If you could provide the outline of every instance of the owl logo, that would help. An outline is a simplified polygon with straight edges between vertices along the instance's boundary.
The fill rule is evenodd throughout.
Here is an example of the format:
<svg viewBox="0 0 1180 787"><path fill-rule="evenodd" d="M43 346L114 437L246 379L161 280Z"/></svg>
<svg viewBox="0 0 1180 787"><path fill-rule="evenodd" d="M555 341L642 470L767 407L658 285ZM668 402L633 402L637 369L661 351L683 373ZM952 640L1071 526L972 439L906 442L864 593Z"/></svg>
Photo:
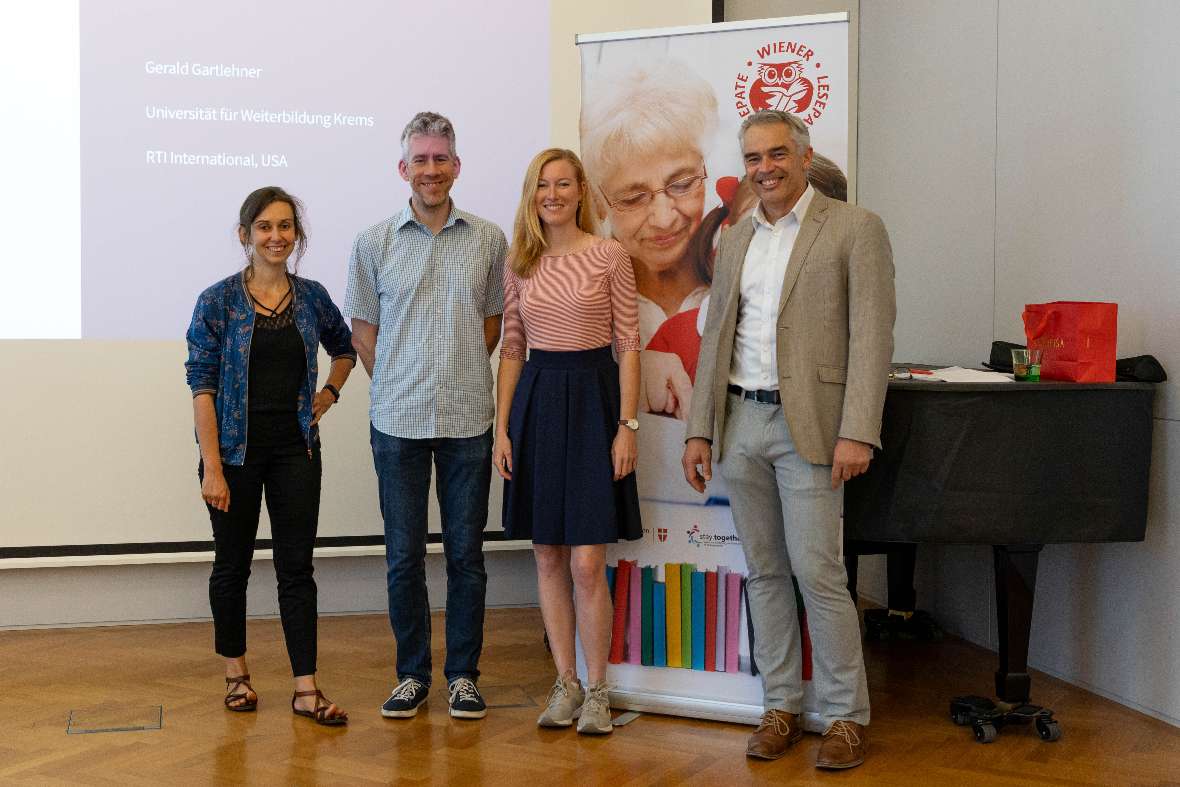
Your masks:
<svg viewBox="0 0 1180 787"><path fill-rule="evenodd" d="M803 114L811 104L815 90L813 82L804 75L804 63L800 60L779 63L759 63L756 78L750 87L750 103L755 111L768 109Z"/></svg>

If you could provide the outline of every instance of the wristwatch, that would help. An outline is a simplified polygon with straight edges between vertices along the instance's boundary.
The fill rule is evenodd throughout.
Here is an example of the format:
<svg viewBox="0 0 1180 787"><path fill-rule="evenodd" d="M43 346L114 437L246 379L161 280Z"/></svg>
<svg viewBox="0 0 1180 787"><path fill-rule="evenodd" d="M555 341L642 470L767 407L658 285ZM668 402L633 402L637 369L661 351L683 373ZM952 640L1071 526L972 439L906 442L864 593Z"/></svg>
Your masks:
<svg viewBox="0 0 1180 787"><path fill-rule="evenodd" d="M637 432L639 428L639 421L634 418L629 419L619 419L618 424L626 427L634 432Z"/></svg>

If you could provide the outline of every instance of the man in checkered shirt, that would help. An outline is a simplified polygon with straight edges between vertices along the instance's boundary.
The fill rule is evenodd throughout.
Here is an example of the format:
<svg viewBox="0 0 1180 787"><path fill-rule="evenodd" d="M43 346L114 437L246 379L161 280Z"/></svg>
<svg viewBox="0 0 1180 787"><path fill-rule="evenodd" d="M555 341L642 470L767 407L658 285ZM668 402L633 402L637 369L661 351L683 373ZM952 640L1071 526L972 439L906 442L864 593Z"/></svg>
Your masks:
<svg viewBox="0 0 1180 787"><path fill-rule="evenodd" d="M483 634L486 578L481 539L487 518L494 409L489 356L499 340L503 304L502 275L507 246L503 231L492 223L456 208L448 195L460 169L452 124L442 115L424 111L415 116L402 132L399 173L410 185L412 196L403 211L359 233L352 248L344 313L352 319L354 346L371 378L370 432L385 531L390 622L397 642L397 685L380 711L387 718L411 718L428 695L431 681L431 624L425 577L428 495L433 459L447 565L446 656L444 671L449 687L451 717L472 719L486 716L486 706L476 687Z"/></svg>

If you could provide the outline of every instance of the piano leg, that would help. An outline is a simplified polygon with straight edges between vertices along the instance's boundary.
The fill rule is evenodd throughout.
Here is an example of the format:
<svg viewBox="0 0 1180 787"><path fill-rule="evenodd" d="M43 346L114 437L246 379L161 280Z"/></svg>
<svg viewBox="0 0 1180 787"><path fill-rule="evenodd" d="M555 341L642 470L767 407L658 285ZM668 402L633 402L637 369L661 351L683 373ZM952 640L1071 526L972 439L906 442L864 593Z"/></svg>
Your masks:
<svg viewBox="0 0 1180 787"><path fill-rule="evenodd" d="M1006 702L1025 703L1030 700L1030 681L1027 662L1038 558L1043 545L993 545L996 588L997 620L999 643L999 668L995 674L996 695Z"/></svg>

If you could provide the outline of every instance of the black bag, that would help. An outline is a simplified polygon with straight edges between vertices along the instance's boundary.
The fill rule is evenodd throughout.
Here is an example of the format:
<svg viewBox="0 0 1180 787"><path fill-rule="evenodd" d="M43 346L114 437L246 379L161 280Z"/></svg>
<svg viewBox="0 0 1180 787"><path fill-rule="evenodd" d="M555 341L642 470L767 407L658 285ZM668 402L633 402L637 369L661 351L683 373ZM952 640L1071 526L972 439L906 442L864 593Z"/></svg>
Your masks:
<svg viewBox="0 0 1180 787"><path fill-rule="evenodd" d="M1159 383L1167 380L1166 372L1156 358L1150 355L1143 355L1116 360L1116 367L1117 380L1124 381Z"/></svg>

